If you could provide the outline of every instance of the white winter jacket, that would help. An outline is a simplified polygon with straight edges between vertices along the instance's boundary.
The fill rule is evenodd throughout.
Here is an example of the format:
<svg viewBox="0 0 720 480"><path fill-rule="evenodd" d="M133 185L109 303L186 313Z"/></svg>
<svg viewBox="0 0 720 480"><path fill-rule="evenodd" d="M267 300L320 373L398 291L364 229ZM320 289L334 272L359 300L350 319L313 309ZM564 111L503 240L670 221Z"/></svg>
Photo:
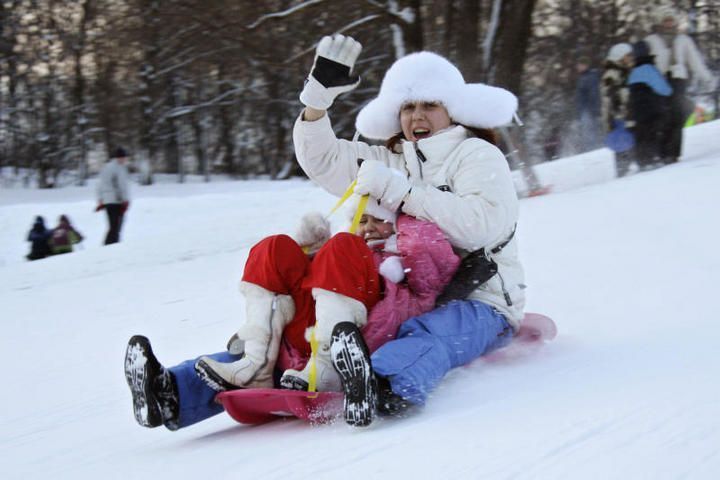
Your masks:
<svg viewBox="0 0 720 480"><path fill-rule="evenodd" d="M715 81L712 74L705 64L700 53L692 39L684 34L675 34L672 44L672 49L660 34L652 34L644 38L650 49L651 54L655 56L655 66L664 74L670 73L672 78L683 79L690 79L690 73L698 80L704 83L704 88L711 90L715 88Z"/></svg>
<svg viewBox="0 0 720 480"><path fill-rule="evenodd" d="M310 122L297 118L293 133L296 156L306 174L327 191L340 197L357 175L359 159L380 161L406 174L412 184L412 189L403 206L403 212L423 220L434 222L447 236L460 255L482 248L491 249L507 240L518 220L519 206L510 171L505 156L495 146L481 139L470 136L464 127L456 126L414 143L406 141L402 142L402 153L394 153L383 146L372 146L366 143L336 139L327 114L319 120ZM499 274L473 292L469 298L487 303L501 312L516 329L523 317L524 299L524 273L518 257L517 241L515 237L501 251L493 256L499 267ZM509 294L512 305L508 305L504 297L503 290ZM418 155L418 149L422 152L423 162Z"/></svg>
<svg viewBox="0 0 720 480"><path fill-rule="evenodd" d="M119 164L116 159L111 159L103 168L100 173L97 188L97 199L99 203L108 204L117 204L129 201L128 172L126 166Z"/></svg>

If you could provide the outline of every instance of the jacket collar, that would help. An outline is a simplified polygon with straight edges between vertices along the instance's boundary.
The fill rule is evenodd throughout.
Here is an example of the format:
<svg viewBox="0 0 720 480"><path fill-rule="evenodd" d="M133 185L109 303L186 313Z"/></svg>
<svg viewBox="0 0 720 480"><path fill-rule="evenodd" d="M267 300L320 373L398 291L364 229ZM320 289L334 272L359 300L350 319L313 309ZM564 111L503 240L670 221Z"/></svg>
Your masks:
<svg viewBox="0 0 720 480"><path fill-rule="evenodd" d="M420 149L428 163L444 162L448 155L463 141L468 138L468 133L464 126L452 126L428 138L419 140L416 145L406 140L403 143L403 151L407 152L408 147L413 150Z"/></svg>

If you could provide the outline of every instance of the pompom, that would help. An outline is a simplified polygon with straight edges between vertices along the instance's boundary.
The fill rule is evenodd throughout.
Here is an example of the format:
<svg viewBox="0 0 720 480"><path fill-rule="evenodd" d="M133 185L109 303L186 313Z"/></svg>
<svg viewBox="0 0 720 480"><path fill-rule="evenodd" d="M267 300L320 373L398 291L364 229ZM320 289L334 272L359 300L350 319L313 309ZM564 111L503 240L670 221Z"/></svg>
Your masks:
<svg viewBox="0 0 720 480"><path fill-rule="evenodd" d="M404 268L402 264L400 256L392 256L385 259L379 266L379 273L389 281L395 283L401 282L405 276Z"/></svg>
<svg viewBox="0 0 720 480"><path fill-rule="evenodd" d="M301 247L307 247L310 252L318 250L331 236L330 225L329 221L319 212L311 212L304 215L301 220L300 224L294 238Z"/></svg>

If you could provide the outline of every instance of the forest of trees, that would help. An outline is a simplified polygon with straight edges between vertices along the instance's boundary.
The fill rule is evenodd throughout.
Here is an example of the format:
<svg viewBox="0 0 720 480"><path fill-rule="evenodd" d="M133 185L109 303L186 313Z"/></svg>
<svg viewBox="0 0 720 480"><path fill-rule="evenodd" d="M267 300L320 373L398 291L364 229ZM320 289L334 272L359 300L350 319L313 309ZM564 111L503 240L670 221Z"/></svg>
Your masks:
<svg viewBox="0 0 720 480"><path fill-rule="evenodd" d="M540 147L551 131L560 131L571 150L574 112L575 62L580 55L590 56L599 69L608 48L616 42L639 40L652 30L653 3L643 0L197 0L0 0L0 168L24 175L42 188L58 185L62 175L81 185L116 144L133 151L133 164L150 183L154 172L175 173L181 182L185 174L223 173L242 178L259 174L281 179L300 173L293 156L291 130L301 106L297 98L312 62L315 44L324 35L338 32L355 37L364 47L356 69L363 79L359 88L343 97L330 112L338 135L352 137L356 112L376 93L385 70L399 56L426 48L446 56L458 65L468 81L493 83L510 89L521 98L520 116L526 121L519 134L530 162L540 160ZM690 14L686 25L716 73L720 68L720 0L667 2Z"/></svg>

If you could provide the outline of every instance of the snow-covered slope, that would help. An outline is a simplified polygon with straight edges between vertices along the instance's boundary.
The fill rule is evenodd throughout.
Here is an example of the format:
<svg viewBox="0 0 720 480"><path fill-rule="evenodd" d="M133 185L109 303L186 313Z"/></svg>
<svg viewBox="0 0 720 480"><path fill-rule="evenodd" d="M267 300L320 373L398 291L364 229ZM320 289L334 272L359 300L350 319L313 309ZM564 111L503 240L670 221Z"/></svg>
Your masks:
<svg viewBox="0 0 720 480"><path fill-rule="evenodd" d="M602 183L582 178L583 166L566 158L563 178L557 163L543 165L538 174L559 193L523 200L518 235L528 283L528 310L546 313L557 321L560 336L538 352L478 361L452 372L422 410L406 419L380 419L370 429L352 430L343 423L314 427L298 421L280 421L260 427L239 426L224 414L179 432L136 427L121 366L126 340L136 332L149 336L160 360L169 365L199 354L220 350L243 314L243 301L236 288L249 247L268 233L291 232L300 213L311 210L329 211L335 200L308 182L218 182L213 184L136 186L122 245L100 248L106 220L93 210L91 187L27 195L27 191L0 191L0 313L5 364L0 410L0 461L3 478L341 478L712 479L720 469L720 327L713 298L719 290L720 127L717 123L691 130L687 147L697 152L681 164ZM87 239L83 250L36 262L23 262L24 236L36 213L52 221L61 213L67 213ZM599 151L584 160L603 164L605 152Z"/></svg>

